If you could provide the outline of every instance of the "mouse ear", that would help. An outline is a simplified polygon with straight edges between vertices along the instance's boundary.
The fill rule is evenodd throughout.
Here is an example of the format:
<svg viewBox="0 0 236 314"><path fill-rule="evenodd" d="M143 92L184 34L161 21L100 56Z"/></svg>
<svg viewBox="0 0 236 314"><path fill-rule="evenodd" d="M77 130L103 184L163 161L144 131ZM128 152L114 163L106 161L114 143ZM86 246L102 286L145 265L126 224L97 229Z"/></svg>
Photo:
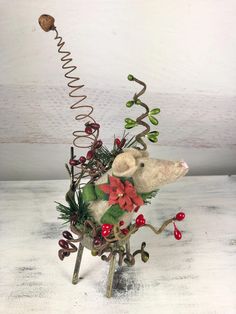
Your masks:
<svg viewBox="0 0 236 314"><path fill-rule="evenodd" d="M136 163L136 159L135 158L131 153L127 151L118 155L114 160L112 166L112 172L115 176L122 177L131 177L136 171L138 167Z"/></svg>
<svg viewBox="0 0 236 314"><path fill-rule="evenodd" d="M123 150L125 151L123 152L128 152L132 154L135 158L146 157L150 156L149 155L149 154L146 150L144 151L145 150L141 150L134 148L128 148Z"/></svg>

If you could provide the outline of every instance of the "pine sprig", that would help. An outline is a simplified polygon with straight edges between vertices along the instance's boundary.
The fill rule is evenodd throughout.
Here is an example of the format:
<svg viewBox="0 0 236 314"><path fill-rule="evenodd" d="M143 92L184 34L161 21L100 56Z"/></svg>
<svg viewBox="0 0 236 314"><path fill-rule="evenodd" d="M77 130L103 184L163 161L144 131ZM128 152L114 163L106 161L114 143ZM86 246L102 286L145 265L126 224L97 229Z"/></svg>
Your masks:
<svg viewBox="0 0 236 314"><path fill-rule="evenodd" d="M113 153L109 151L109 149L105 146L103 146L97 150L96 151L95 155L95 159L99 160L104 166L109 168L110 167L110 163L112 163L114 159Z"/></svg>
<svg viewBox="0 0 236 314"><path fill-rule="evenodd" d="M151 203L150 200L155 197L156 197L157 193L158 193L159 189L157 190L155 190L151 192L147 193L141 193L140 195L144 201L145 204L149 204Z"/></svg>
<svg viewBox="0 0 236 314"><path fill-rule="evenodd" d="M60 203L56 202L54 202L58 205L56 206L57 212L58 210L60 214L58 218L59 219L65 220L65 223L68 223L70 221L71 213L71 209L68 207Z"/></svg>
<svg viewBox="0 0 236 314"><path fill-rule="evenodd" d="M59 219L65 220L65 224L76 218L77 223L78 225L82 225L86 219L87 221L88 219L93 220L89 213L88 206L84 201L81 189L80 189L76 192L75 192L71 190L68 191L66 195L66 200L69 206L66 206L60 203L56 202L57 206L56 205L57 212L58 210L60 214L58 218Z"/></svg>

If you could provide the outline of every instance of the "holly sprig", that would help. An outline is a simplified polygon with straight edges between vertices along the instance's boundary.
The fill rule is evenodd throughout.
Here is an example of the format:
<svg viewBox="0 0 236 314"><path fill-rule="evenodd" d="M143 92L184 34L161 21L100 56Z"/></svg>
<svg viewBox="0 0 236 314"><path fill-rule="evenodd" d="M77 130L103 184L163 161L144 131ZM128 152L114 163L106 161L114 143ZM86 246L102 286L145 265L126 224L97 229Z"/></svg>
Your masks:
<svg viewBox="0 0 236 314"><path fill-rule="evenodd" d="M144 87L143 88L139 93L134 95L132 100L129 100L126 104L127 107L130 108L135 105L141 106L145 108L146 112L138 117L136 120L129 118L130 117L125 118L125 128L127 129L131 129L139 125L145 126L146 130L136 136L137 141L141 143L143 146L145 150L146 148L146 144L142 141L142 137L147 137L149 141L153 142L154 143L158 142L158 137L159 133L157 130L151 131L151 127L146 121L142 121L146 118L151 122L151 124L156 126L160 123L159 122L156 116L160 113L160 108L154 108L150 110L148 106L144 103L141 101L139 97L146 91L146 84L143 82L134 77L133 75L129 74L128 76L128 80L130 81L134 81L142 85Z"/></svg>

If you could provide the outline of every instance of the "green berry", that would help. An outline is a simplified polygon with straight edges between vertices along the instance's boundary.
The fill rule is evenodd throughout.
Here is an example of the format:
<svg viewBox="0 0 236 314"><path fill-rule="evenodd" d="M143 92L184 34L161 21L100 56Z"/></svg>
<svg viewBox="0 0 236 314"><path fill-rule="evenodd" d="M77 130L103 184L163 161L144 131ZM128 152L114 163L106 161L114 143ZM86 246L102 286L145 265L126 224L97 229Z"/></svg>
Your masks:
<svg viewBox="0 0 236 314"><path fill-rule="evenodd" d="M159 108L155 108L150 111L150 115L155 115L159 113L160 113L160 109Z"/></svg>
<svg viewBox="0 0 236 314"><path fill-rule="evenodd" d="M129 108L133 106L134 105L134 101L130 100L132 101L128 101L126 104L127 107Z"/></svg>
<svg viewBox="0 0 236 314"><path fill-rule="evenodd" d="M140 105L141 104L141 100L139 99L138 98L135 102L135 104Z"/></svg>
<svg viewBox="0 0 236 314"><path fill-rule="evenodd" d="M129 73L128 78L129 81L133 81L134 77L134 76L130 74Z"/></svg>
<svg viewBox="0 0 236 314"><path fill-rule="evenodd" d="M158 125L159 122L158 121L155 117L150 115L149 117L148 115L148 117L150 121L153 125Z"/></svg>
<svg viewBox="0 0 236 314"><path fill-rule="evenodd" d="M149 136L150 135L158 136L159 134L159 132L157 131L153 131L149 132Z"/></svg>
<svg viewBox="0 0 236 314"><path fill-rule="evenodd" d="M91 250L92 257L93 256L97 256L98 254L97 250Z"/></svg>
<svg viewBox="0 0 236 314"><path fill-rule="evenodd" d="M158 131L151 131L153 132L149 132L147 135L147 137L151 142L155 143L158 142L158 138L156 137L160 134L159 133Z"/></svg>
<svg viewBox="0 0 236 314"><path fill-rule="evenodd" d="M149 257L149 253L147 252L143 252L143 254L141 256L142 261L146 263L148 261Z"/></svg>
<svg viewBox="0 0 236 314"><path fill-rule="evenodd" d="M133 128L136 124L125 124L125 129L129 129Z"/></svg>
<svg viewBox="0 0 236 314"><path fill-rule="evenodd" d="M119 249L122 253L123 252L125 251L125 248L122 246L120 246Z"/></svg>
<svg viewBox="0 0 236 314"><path fill-rule="evenodd" d="M132 124L137 122L130 118L125 118L125 122L129 124Z"/></svg>
<svg viewBox="0 0 236 314"><path fill-rule="evenodd" d="M130 118L126 118L125 121L126 125L125 123L125 128L128 129L130 129L137 125L137 122L134 120Z"/></svg>

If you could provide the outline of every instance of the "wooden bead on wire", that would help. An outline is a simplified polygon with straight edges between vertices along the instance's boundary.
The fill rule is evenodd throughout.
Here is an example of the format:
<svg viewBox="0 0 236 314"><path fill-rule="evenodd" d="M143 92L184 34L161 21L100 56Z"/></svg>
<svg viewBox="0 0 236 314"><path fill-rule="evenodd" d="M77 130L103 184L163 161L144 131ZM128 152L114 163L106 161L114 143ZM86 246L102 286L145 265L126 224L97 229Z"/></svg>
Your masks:
<svg viewBox="0 0 236 314"><path fill-rule="evenodd" d="M54 30L55 29L55 25L54 24L55 20L52 16L45 14L44 14L40 16L38 20L39 24L44 31L47 32L51 30Z"/></svg>

